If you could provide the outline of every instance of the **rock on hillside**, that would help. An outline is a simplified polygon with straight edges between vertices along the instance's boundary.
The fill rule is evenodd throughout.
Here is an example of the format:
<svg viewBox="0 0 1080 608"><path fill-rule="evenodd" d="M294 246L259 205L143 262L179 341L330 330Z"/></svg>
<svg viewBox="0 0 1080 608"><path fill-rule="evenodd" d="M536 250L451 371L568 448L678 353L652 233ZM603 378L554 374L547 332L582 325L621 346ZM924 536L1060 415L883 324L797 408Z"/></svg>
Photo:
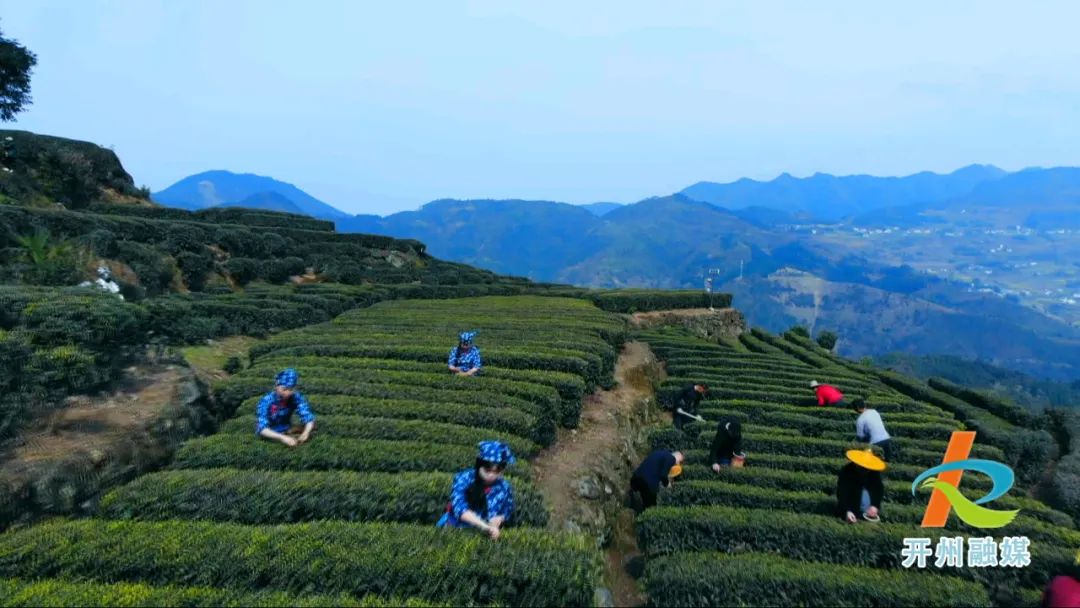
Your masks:
<svg viewBox="0 0 1080 608"><path fill-rule="evenodd" d="M0 203L42 206L58 203L68 208L82 208L95 201L121 202L150 204L145 195L135 187L133 178L125 170L115 152L93 143L14 130L0 130Z"/></svg>

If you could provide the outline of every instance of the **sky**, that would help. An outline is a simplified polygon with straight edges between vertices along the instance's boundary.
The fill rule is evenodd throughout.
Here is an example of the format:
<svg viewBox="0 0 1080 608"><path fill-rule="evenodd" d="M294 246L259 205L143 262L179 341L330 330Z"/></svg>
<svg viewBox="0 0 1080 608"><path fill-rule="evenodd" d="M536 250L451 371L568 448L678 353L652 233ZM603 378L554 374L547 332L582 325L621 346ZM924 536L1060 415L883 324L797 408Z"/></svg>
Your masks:
<svg viewBox="0 0 1080 608"><path fill-rule="evenodd" d="M772 1L722 2L404 1L0 0L0 30L39 55L32 82L33 105L8 127L80 139L112 147L136 182L158 191L193 173L216 169L255 173L286 181L347 212L388 214L441 198L516 198L585 203L599 201L631 202L678 191L696 182L775 178L779 173L904 175L924 170L947 172L975 162L1011 169L1080 164L1080 36L1080 2L912 1L899 3Z"/></svg>

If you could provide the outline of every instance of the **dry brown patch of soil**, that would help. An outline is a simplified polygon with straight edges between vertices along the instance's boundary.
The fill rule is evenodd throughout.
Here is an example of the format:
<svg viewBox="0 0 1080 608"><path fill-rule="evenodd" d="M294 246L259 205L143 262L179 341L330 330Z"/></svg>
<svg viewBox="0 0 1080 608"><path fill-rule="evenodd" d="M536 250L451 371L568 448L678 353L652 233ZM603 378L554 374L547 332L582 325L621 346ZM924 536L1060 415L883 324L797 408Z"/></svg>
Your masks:
<svg viewBox="0 0 1080 608"><path fill-rule="evenodd" d="M184 375L184 368L172 365L147 369L129 368L123 386L110 393L96 396L79 396L67 398L62 409L41 418L13 442L13 447L6 451L3 467L7 468L14 462L28 462L71 456L74 452L106 449L115 441L125 439L134 431L159 418L166 407L175 403L175 392Z"/></svg>
<svg viewBox="0 0 1080 608"><path fill-rule="evenodd" d="M630 317L632 322L636 326L643 326L652 325L659 321L669 318L686 318L721 314L734 309L728 308L716 308L714 311L706 308L696 308L694 309L680 309L633 313Z"/></svg>
<svg viewBox="0 0 1080 608"><path fill-rule="evenodd" d="M92 511L96 498L112 487L138 474L158 468L167 461L181 442L194 434L209 430L210 416L203 406L203 392L190 369L179 365L148 364L125 369L125 377L114 391L97 395L70 397L57 411L39 417L25 430L5 444L0 455L0 528L17 523L26 523L44 515L85 513Z"/></svg>

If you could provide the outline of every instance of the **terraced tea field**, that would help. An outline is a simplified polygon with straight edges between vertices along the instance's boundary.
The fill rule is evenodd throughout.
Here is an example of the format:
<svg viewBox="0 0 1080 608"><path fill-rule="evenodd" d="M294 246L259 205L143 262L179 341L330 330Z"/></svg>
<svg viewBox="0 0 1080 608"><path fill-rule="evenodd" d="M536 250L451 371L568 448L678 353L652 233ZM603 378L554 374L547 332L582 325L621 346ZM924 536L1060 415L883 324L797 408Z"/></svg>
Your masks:
<svg viewBox="0 0 1080 608"><path fill-rule="evenodd" d="M545 532L547 513L542 496L531 486L528 458L553 441L557 425L575 426L584 393L610 381L624 321L581 300L532 297L390 302L347 313L331 322L281 334L255 350L252 367L230 379L217 393L236 413L217 434L185 443L169 470L144 476L105 495L96 518L52 521L0 535L0 605L403 605L589 605L599 580L601 556L589 538ZM493 438L508 442L521 460L508 471L516 497L515 525L495 543L479 534L433 526L446 504L453 472L473 466L478 441ZM301 388L318 416L316 434L310 442L293 449L254 436L254 404L272 388L275 373L285 366L300 371ZM446 372L445 361L459 330L476 330L485 368L478 378L457 378Z"/></svg>
<svg viewBox="0 0 1080 608"><path fill-rule="evenodd" d="M584 396L611 383L616 356L627 337L626 322L586 301L551 297L482 297L452 300L392 301L345 313L332 321L280 334L252 348L251 366L215 388L217 398L230 415L216 434L185 442L169 467L108 492L90 519L58 519L0 534L0 605L380 606L477 605L592 605L604 558L589 536L548 531L549 508L533 481L529 459L556 440L558 429L577 427ZM1080 537L1071 518L1025 495L1049 460L1045 432L1026 427L1031 417L1006 405L980 402L956 387L935 388L839 359L795 335L780 337L755 331L718 345L670 328L638 334L667 366L668 378L658 391L662 402L692 381L706 381L713 389L700 411L709 420L727 413L743 420L748 467L716 474L707 465L713 426L694 422L680 432L666 426L650 431L650 445L683 449L688 457L682 478L634 523L647 564L641 582L651 605L925 605L1035 605L1042 585L1073 562ZM951 519L943 532L919 528L927 497L910 493L911 480L941 459L953 429L979 431L973 457L1002 461L1017 469L1019 485L992 506L1022 510L1015 522L992 535L1029 536L1032 564L1026 568L904 569L900 564L904 537L987 534ZM815 405L809 380L836 384L849 396L862 395L884 415L899 455L888 469L882 524L845 525L833 515L835 478L854 436L854 411ZM478 441L497 438L509 444L520 460L507 472L515 491L514 525L496 542L471 531L436 528L455 472L473 465ZM293 449L255 437L254 407L281 368L295 367L318 419L314 439ZM462 379L446 372L446 356L461 330L476 330L485 365L480 376ZM987 489L987 480L969 473L963 488Z"/></svg>
<svg viewBox="0 0 1080 608"><path fill-rule="evenodd" d="M789 334L783 338L756 331L724 344L708 343L673 329L647 331L640 336L666 364L669 374L659 397L669 400L691 382L706 382L712 390L699 411L706 420L733 414L743 422L747 467L712 472L708 452L715 425L694 422L681 432L671 428L655 429L650 436L652 446L684 450L688 458L683 474L670 490L661 492L660 505L636 518L639 543L648 558L644 581L651 605L802 605L806 606L921 605L1037 605L1040 591L1051 576L1066 570L1076 557L1080 534L1069 517L1025 496L1025 475L1011 492L993 503L994 509L1022 509L1015 522L1000 530L970 530L953 515L944 531L919 527L928 497L911 493L911 481L924 470L941 462L952 429L979 429L972 457L1003 461L1014 467L1039 456L1032 445L1046 437L1007 421L1024 419L1023 411L991 411L906 379L838 359L804 339ZM811 380L836 385L850 398L861 395L883 414L898 454L885 473L886 489L882 523L846 524L834 516L836 476L854 442L855 411L817 405L809 386ZM1032 563L1027 568L902 568L901 552L905 537L960 536L1028 536ZM987 479L971 473L963 477L962 488L988 488Z"/></svg>

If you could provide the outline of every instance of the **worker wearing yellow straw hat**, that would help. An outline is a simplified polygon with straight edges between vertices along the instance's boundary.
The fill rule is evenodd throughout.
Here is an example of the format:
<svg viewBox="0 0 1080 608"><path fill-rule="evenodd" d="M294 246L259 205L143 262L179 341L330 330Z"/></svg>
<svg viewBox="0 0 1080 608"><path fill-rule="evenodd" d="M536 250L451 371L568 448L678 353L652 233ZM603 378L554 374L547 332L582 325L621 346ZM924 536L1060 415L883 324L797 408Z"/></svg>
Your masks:
<svg viewBox="0 0 1080 608"><path fill-rule="evenodd" d="M856 513L861 513L864 520L872 522L880 521L881 506L884 494L884 486L881 473L886 469L886 463L869 449L855 449L847 451L846 455L849 461L839 472L836 494L838 502L838 515L850 523L857 523L858 519Z"/></svg>
<svg viewBox="0 0 1080 608"><path fill-rule="evenodd" d="M630 482L631 494L640 494L641 508L634 510L640 511L656 505L660 485L668 488L672 479L682 473L681 465L684 459L682 452L659 449L649 454L633 473Z"/></svg>

